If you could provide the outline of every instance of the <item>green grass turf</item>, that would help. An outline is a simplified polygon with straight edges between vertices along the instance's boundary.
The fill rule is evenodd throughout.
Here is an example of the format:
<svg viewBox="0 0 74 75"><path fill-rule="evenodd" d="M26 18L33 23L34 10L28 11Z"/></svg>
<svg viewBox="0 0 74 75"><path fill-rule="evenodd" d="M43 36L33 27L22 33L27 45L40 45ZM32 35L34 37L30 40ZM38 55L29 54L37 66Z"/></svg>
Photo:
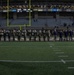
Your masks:
<svg viewBox="0 0 74 75"><path fill-rule="evenodd" d="M66 60L74 60L74 42L0 42L0 60L9 60L24 61L61 61L61 59ZM66 62L65 64L62 62L48 62L44 63L46 62L39 63L31 62L32 63L28 62L0 62L0 75L74 75L74 69L68 69L68 67L74 67L74 62ZM53 50L62 50L60 51L65 53L63 54L55 54L57 53ZM61 55L66 55L69 57L57 57Z"/></svg>

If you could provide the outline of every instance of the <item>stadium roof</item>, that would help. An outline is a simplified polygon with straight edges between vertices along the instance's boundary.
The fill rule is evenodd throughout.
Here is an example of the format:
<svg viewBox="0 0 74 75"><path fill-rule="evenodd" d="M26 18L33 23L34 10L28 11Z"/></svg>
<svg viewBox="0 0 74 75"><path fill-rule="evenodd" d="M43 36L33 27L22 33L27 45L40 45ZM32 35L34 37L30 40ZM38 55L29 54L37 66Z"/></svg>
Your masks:
<svg viewBox="0 0 74 75"><path fill-rule="evenodd" d="M54 1L56 2L59 1L59 2L62 1L66 2L64 1L69 2L74 2L74 0L31 0L32 1L38 1L36 2L43 1L49 1L47 2ZM12 1L30 1L28 0L9 0ZM8 1L6 0L0 0L1 1Z"/></svg>
<svg viewBox="0 0 74 75"><path fill-rule="evenodd" d="M37 3L42 2L63 2L70 3L74 3L74 0L31 0L31 1L36 3L37 1ZM26 1L28 2L29 0L8 0L13 3L18 3L16 2L21 3L19 2L24 3ZM5 3L8 1L6 0L0 0L0 4L4 2Z"/></svg>

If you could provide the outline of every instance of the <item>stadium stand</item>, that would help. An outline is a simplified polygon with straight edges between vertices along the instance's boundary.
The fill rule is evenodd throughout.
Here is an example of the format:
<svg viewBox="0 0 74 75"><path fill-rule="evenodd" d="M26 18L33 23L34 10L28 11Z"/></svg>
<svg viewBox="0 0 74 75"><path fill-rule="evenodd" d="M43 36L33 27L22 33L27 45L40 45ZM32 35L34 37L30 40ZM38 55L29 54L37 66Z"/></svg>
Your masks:
<svg viewBox="0 0 74 75"><path fill-rule="evenodd" d="M2 31L2 28L4 32L8 32L7 31L7 28L10 33L11 30L10 29L14 30L14 27L16 27L15 29L16 31L18 27L19 30L19 26L20 28L21 26L20 31L25 28L26 31L27 27L29 29L33 29L35 33L37 30L37 29L40 29L40 30L38 30L38 33L41 29L41 31L42 33L42 28L44 28L44 32L46 32L46 29L50 31L54 30L55 27L61 29L58 34L61 33L59 34L63 33L64 35L64 29L66 29L68 31L72 30L71 29L71 27L73 31L74 23L74 2L65 2L59 1L57 2L45 0L41 0L37 1L31 0L30 4L31 3L29 6L29 0L23 1L25 0L20 0L22 1L18 0L15 1L11 0L8 4L6 0L1 1L3 0L1 0L0 3L0 27ZM29 23L30 20L30 23L29 27L27 26ZM41 35L42 36L41 38L43 37L41 33ZM34 34L33 31L32 34ZM37 35L36 39L38 37ZM4 29L5 27L6 29ZM8 26L10 27L7 27ZM68 29L69 27L69 30ZM40 35L39 36L40 38Z"/></svg>

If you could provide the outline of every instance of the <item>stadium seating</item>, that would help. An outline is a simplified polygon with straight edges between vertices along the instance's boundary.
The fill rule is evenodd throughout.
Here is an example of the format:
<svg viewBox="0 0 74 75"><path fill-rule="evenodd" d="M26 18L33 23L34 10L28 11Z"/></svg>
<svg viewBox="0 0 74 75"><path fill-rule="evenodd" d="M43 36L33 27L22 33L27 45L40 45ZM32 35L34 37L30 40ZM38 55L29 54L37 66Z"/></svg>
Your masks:
<svg viewBox="0 0 74 75"><path fill-rule="evenodd" d="M34 4L30 6L34 9L43 8L54 9L54 8L66 10L69 9L74 10L74 5L62 4L57 4L59 5L55 4L51 4L49 2L46 6L46 4ZM25 9L29 8L29 5L20 4L16 5L18 4L14 5L10 5L9 8L11 9L15 9L13 8L18 9L24 9L25 7ZM5 5L1 6L0 5L0 9L4 9L3 10L7 9L7 6Z"/></svg>
<svg viewBox="0 0 74 75"><path fill-rule="evenodd" d="M69 19L66 19L62 18L57 20L53 18L48 18L46 19L41 18L37 19L37 21L34 21L34 19L31 20L32 24L31 23L32 27L44 27L47 23L47 26L52 27L57 26L61 26L62 24L62 27L65 22L67 25L72 25L73 21ZM29 24L29 20L25 19L17 19L13 20L15 19L10 19L9 21L10 25L20 25ZM5 19L0 19L0 23L1 27L6 26L7 22L7 20Z"/></svg>
<svg viewBox="0 0 74 75"><path fill-rule="evenodd" d="M24 19L16 19L12 21L11 24L12 25L21 25L28 24L28 20Z"/></svg>

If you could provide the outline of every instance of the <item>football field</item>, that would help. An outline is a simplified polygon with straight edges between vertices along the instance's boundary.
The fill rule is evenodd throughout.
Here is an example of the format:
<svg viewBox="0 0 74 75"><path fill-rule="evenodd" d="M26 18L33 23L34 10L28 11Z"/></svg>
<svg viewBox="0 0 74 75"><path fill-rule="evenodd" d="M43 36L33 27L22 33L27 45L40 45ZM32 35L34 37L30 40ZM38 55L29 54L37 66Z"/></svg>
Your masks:
<svg viewBox="0 0 74 75"><path fill-rule="evenodd" d="M0 42L0 75L74 75L74 42Z"/></svg>

